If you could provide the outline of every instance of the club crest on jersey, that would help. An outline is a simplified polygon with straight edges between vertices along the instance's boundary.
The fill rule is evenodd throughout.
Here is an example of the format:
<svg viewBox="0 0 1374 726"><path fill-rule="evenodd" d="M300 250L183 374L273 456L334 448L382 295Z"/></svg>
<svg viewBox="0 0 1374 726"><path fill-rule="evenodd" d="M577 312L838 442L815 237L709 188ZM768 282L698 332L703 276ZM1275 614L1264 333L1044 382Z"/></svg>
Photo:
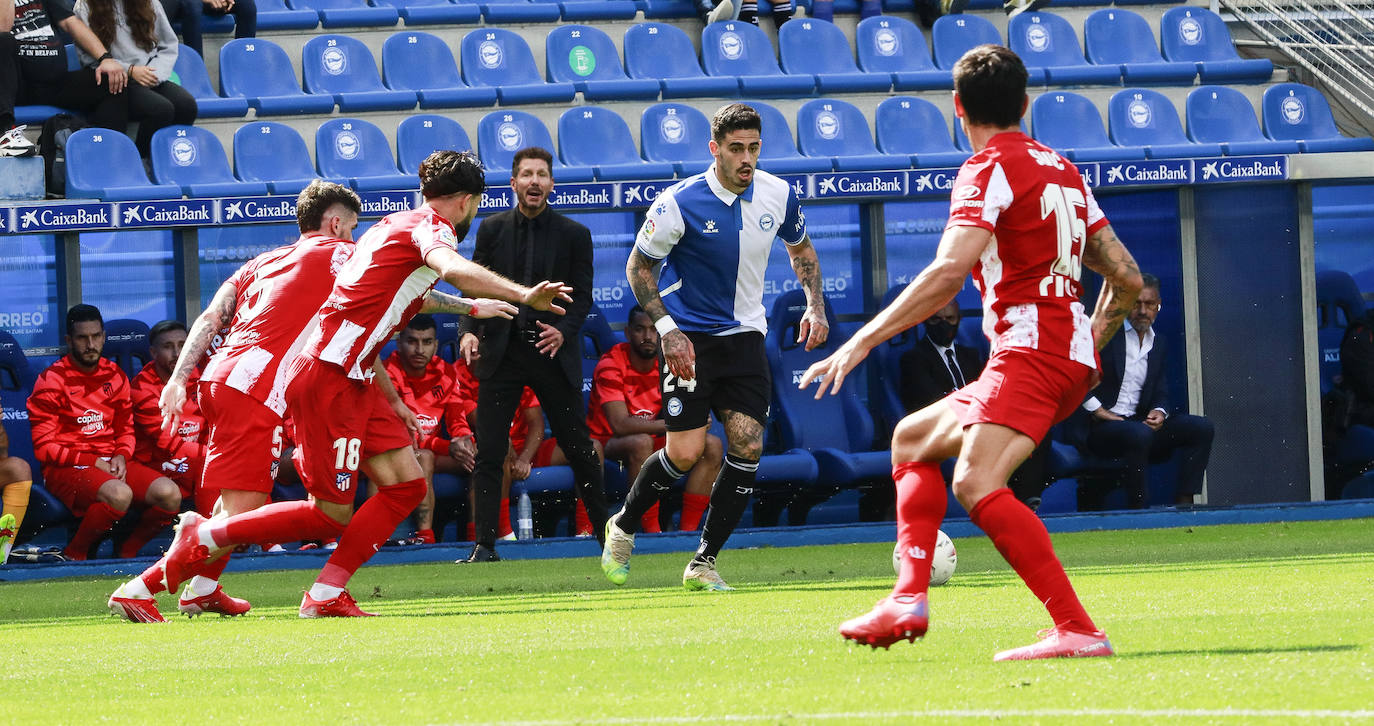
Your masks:
<svg viewBox="0 0 1374 726"><path fill-rule="evenodd" d="M348 472L340 472L336 474L336 488L343 493L351 489L353 478L353 474Z"/></svg>
<svg viewBox="0 0 1374 726"><path fill-rule="evenodd" d="M719 231L715 219L708 219L705 224L702 230L703 234L714 234Z"/></svg>
<svg viewBox="0 0 1374 726"><path fill-rule="evenodd" d="M665 407L669 416L677 416L681 414L683 409L683 405L680 399L676 397L671 397L667 402Z"/></svg>
<svg viewBox="0 0 1374 726"><path fill-rule="evenodd" d="M775 217L769 213L764 213L759 219L758 223L761 230L766 231L772 230L776 223Z"/></svg>

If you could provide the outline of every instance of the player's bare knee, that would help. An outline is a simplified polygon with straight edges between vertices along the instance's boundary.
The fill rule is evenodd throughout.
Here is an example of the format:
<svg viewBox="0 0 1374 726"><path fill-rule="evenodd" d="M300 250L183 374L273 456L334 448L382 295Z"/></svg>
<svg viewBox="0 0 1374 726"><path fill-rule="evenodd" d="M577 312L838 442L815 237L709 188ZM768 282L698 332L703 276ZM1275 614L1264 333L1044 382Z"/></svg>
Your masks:
<svg viewBox="0 0 1374 726"><path fill-rule="evenodd" d="M0 484L22 481L31 481L32 477L30 466L24 459L14 456L0 459Z"/></svg>
<svg viewBox="0 0 1374 726"><path fill-rule="evenodd" d="M701 458L703 451L703 445L700 440L684 442L670 440L664 449L665 454L674 467L681 471L685 471L691 468Z"/></svg>
<svg viewBox="0 0 1374 726"><path fill-rule="evenodd" d="M112 479L102 484L97 493L98 500L117 510L126 511L131 506L133 497L132 491L123 481Z"/></svg>
<svg viewBox="0 0 1374 726"><path fill-rule="evenodd" d="M979 472L966 470L961 471L956 468L951 487L956 498L969 512L984 497L1005 485Z"/></svg>
<svg viewBox="0 0 1374 726"><path fill-rule="evenodd" d="M180 508L181 500L180 490L176 483L166 477L158 477L149 486L144 500L148 504L169 511L176 511Z"/></svg>
<svg viewBox="0 0 1374 726"><path fill-rule="evenodd" d="M633 434L625 438L625 446L627 450L627 457L641 461L641 462L653 454L655 450L655 443L653 437L647 434Z"/></svg>

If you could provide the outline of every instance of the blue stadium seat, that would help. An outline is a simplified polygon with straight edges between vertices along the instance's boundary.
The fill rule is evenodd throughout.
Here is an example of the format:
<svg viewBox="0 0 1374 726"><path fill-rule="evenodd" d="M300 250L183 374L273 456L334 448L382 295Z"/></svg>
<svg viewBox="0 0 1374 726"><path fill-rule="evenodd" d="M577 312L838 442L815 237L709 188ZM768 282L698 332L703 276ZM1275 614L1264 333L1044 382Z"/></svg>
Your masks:
<svg viewBox="0 0 1374 726"><path fill-rule="evenodd" d="M746 104L752 107L759 113L761 120L761 151L759 163L760 168L775 174L793 174L833 171L833 162L828 156L814 157L803 156L799 150L793 136L790 125L785 116L776 108L765 103L746 101Z"/></svg>
<svg viewBox="0 0 1374 726"><path fill-rule="evenodd" d="M1113 143L1126 147L1144 147L1148 158L1155 159L1217 156L1223 153L1220 144L1195 143L1188 139L1173 103L1159 91L1140 88L1128 88L1114 94L1108 104L1109 135Z"/></svg>
<svg viewBox="0 0 1374 726"><path fill-rule="evenodd" d="M409 115L398 124L396 137L397 157L401 170L407 174L417 175L420 163L436 150L471 150L473 147L466 132L456 120L443 116L429 114Z"/></svg>
<svg viewBox="0 0 1374 726"><path fill-rule="evenodd" d="M653 105L645 109L641 115L641 145L644 158L651 161L672 163L679 177L691 176L707 169L713 160L708 147L711 137L710 122L703 113L693 107L682 104L667 102Z"/></svg>
<svg viewBox="0 0 1374 726"><path fill-rule="evenodd" d="M383 78L387 87L417 92L421 109L445 108L495 105L498 92L493 87L473 88L464 83L459 73L457 63L447 44L438 37L424 32L404 31L389 36L382 47L382 66Z"/></svg>
<svg viewBox="0 0 1374 726"><path fill-rule="evenodd" d="M383 86L372 54L362 41L344 35L328 34L313 37L305 43L302 52L302 72L305 89L312 94L332 96L342 113L390 110L404 111L413 109L418 101L416 92L407 90L392 90Z"/></svg>
<svg viewBox="0 0 1374 726"><path fill-rule="evenodd" d="M881 383L870 400L871 408L876 410L889 439L896 425L907 413L901 399L901 387L902 373L900 363L901 356L914 347L921 337L921 325L916 325L881 343L872 351L873 359L879 367ZM881 300L879 310L887 308L908 285L898 284L890 287Z"/></svg>
<svg viewBox="0 0 1374 726"><path fill-rule="evenodd" d="M146 175L141 159L133 141L122 133L100 128L86 128L73 133L67 141L66 192L68 198L94 198L109 201L176 199L182 196L180 186L151 183Z"/></svg>
<svg viewBox="0 0 1374 726"><path fill-rule="evenodd" d="M63 113L73 114L77 112L53 106L45 105L21 105L15 107L14 111L16 124L35 125L42 123L52 116Z"/></svg>
<svg viewBox="0 0 1374 726"><path fill-rule="evenodd" d="M636 99L658 99L661 85L657 79L632 79L626 75L614 43L604 31L585 25L564 25L549 31L546 37L546 72L549 80L572 83L587 101L598 101Z"/></svg>
<svg viewBox="0 0 1374 726"><path fill-rule="evenodd" d="M1038 69L1045 74L1044 83L1051 85L1083 85L1100 84L1119 85L1121 81L1121 70L1117 65L1098 66L1088 63L1083 54L1072 26L1062 17L1048 13L1024 12L1011 18L1008 25L1008 46L1021 57L1033 79Z"/></svg>
<svg viewBox="0 0 1374 726"><path fill-rule="evenodd" d="M116 319L105 321L105 343L102 353L103 357L116 363L132 380L150 360L149 339L149 326L144 322L133 319Z"/></svg>
<svg viewBox="0 0 1374 726"><path fill-rule="evenodd" d="M644 17L648 19L669 19L696 18L697 14L693 3L682 2L682 0L644 0Z"/></svg>
<svg viewBox="0 0 1374 726"><path fill-rule="evenodd" d="M570 108L560 116L558 123L559 155L567 166L594 166L596 180L603 181L673 178L674 164L663 162L647 162L638 156L628 124L615 112L594 105Z"/></svg>
<svg viewBox="0 0 1374 726"><path fill-rule="evenodd" d="M261 115L327 114L333 112L335 103L331 95L307 95L298 83L292 62L283 49L271 41L259 38L232 39L221 48L219 61L220 87L224 95L231 97L246 97L250 105Z"/></svg>
<svg viewBox="0 0 1374 726"><path fill-rule="evenodd" d="M1344 137L1336 126L1326 99L1317 89L1293 82L1273 85L1265 90L1262 101L1262 115L1264 131L1269 138L1280 140L1297 140L1303 152L1374 151L1374 140L1369 137Z"/></svg>
<svg viewBox="0 0 1374 726"><path fill-rule="evenodd" d="M660 80L663 99L705 96L733 97L740 94L739 81L732 77L708 77L702 69L691 40L682 30L675 26L661 23L646 22L633 25L626 30L623 41L626 70L630 78Z"/></svg>
<svg viewBox="0 0 1374 726"><path fill-rule="evenodd" d="M540 75L529 47L522 37L509 30L488 27L469 32L462 40L460 53L463 79L472 87L496 87L501 104L528 103L565 103L573 100L576 90L571 83L545 83Z"/></svg>
<svg viewBox="0 0 1374 726"><path fill-rule="evenodd" d="M277 30L295 30L314 29L319 25L320 19L317 11L304 9L300 10L292 9L287 7L284 0L256 0L258 31Z"/></svg>
<svg viewBox="0 0 1374 726"><path fill-rule="evenodd" d="M377 126L365 120L350 118L329 119L318 128L315 139L316 160L320 174L327 178L347 178L351 186L359 191L410 189L418 188L418 180L415 176L399 172L384 134Z"/></svg>
<svg viewBox="0 0 1374 726"><path fill-rule="evenodd" d="M838 171L853 171L910 168L911 156L879 153L874 144L868 122L859 109L848 102L835 99L815 99L804 104L797 112L798 143L802 153L814 157L831 157Z"/></svg>
<svg viewBox="0 0 1374 726"><path fill-rule="evenodd" d="M154 176L159 183L178 185L187 197L251 196L268 194L267 184L263 182L243 182L234 178L222 145L213 133L201 127L174 125L157 130L151 141L151 158Z"/></svg>
<svg viewBox="0 0 1374 726"><path fill-rule="evenodd" d="M1003 45L1003 39L996 27L987 19L977 15L958 14L943 16L937 19L931 30L934 57L937 68L951 71L954 65L966 52L974 47L985 44ZM1043 73L1037 78L1034 73L1031 77L1032 82L1043 83Z"/></svg>
<svg viewBox="0 0 1374 726"><path fill-rule="evenodd" d="M32 391L38 372L28 361L20 345L7 331L0 329L0 406L6 413L15 412L4 417L3 426L9 440L9 455L21 458L29 463L32 477L28 516L22 529L21 537L49 526L74 523L74 518L64 506L42 487L41 469L34 455L31 430L26 410L27 400Z"/></svg>
<svg viewBox="0 0 1374 726"><path fill-rule="evenodd" d="M884 15L864 19L857 26L855 37L859 68L870 73L891 73L894 89L898 91L952 89L952 73L936 68L922 33L914 24L902 18Z"/></svg>
<svg viewBox="0 0 1374 726"><path fill-rule="evenodd" d="M295 130L288 126L274 122L252 122L242 126L234 133L233 152L235 176L241 180L267 183L272 194L297 194L318 177L305 142Z"/></svg>
<svg viewBox="0 0 1374 726"><path fill-rule="evenodd" d="M961 165L971 155L955 147L949 134L948 122L936 106L928 100L907 96L894 96L883 101L874 112L877 148L881 153L910 155L913 167L953 167Z"/></svg>
<svg viewBox="0 0 1374 726"><path fill-rule="evenodd" d="M363 26L394 26L400 17L395 7L376 7L368 5L366 0L286 0L289 6L294 9L314 10L319 14L322 27L329 28Z"/></svg>
<svg viewBox="0 0 1374 726"><path fill-rule="evenodd" d="M1219 86L1200 86L1188 94L1185 112L1188 136L1195 141L1206 143L1220 143L1227 155L1284 154L1299 153L1299 147L1295 140L1277 141L1266 138L1262 133L1253 108L1243 93L1231 87Z"/></svg>
<svg viewBox="0 0 1374 726"><path fill-rule="evenodd" d="M1152 31L1147 21L1137 13L1119 8L1096 10L1084 22L1084 44L1088 60L1097 65L1118 65L1126 84L1168 84L1191 85L1197 73L1196 63L1176 61L1164 61L1159 51Z"/></svg>
<svg viewBox="0 0 1374 726"><path fill-rule="evenodd" d="M219 96L212 87L206 67L202 58L193 48L182 44L179 49L173 69L180 79L180 85L195 97L197 105L197 116L202 118L223 117L241 117L246 115L249 107L247 100L243 98L227 98Z"/></svg>
<svg viewBox="0 0 1374 726"><path fill-rule="evenodd" d="M478 0L486 23L545 23L557 21L561 15L559 6L553 3L533 2L526 0Z"/></svg>
<svg viewBox="0 0 1374 726"><path fill-rule="evenodd" d="M708 74L717 77L738 77L744 94L765 97L803 97L812 95L815 83L811 76L791 76L783 74L776 60L771 42L761 29L749 23L732 21L710 24L703 31L701 41L702 65Z"/></svg>
<svg viewBox="0 0 1374 726"><path fill-rule="evenodd" d="M808 19L783 24L778 31L778 41L781 66L786 73L793 75L809 75L814 78L817 92L823 94L867 92L887 92L892 86L892 74L860 71L854 60L854 54L842 30L833 23Z"/></svg>
<svg viewBox="0 0 1374 726"><path fill-rule="evenodd" d="M633 0L541 0L545 2L557 2L562 7L562 20L573 22L584 22L592 20L634 20L639 10L639 4Z"/></svg>
<svg viewBox="0 0 1374 726"><path fill-rule="evenodd" d="M1273 72L1272 62L1266 59L1240 59L1225 23L1218 15L1204 7L1192 6L1179 6L1166 11L1160 20L1160 39L1164 58L1168 60L1196 63L1202 83L1262 82L1270 79Z"/></svg>
<svg viewBox="0 0 1374 726"><path fill-rule="evenodd" d="M479 123L477 131L478 153L486 169L486 180L489 185L508 185L510 181L514 153L523 147L537 146L555 153L555 146L551 135L541 120L529 113L513 110L501 110L486 114ZM594 176L593 166L566 167L555 154L553 174L556 181L569 182L591 181Z"/></svg>
<svg viewBox="0 0 1374 726"><path fill-rule="evenodd" d="M395 7L406 26L433 24L478 24L481 19L481 11L478 5L468 2L453 2L453 0L373 0L377 5Z"/></svg>
<svg viewBox="0 0 1374 726"><path fill-rule="evenodd" d="M1145 158L1144 148L1115 146L1108 137L1100 116L1094 104L1083 96L1065 91L1054 91L1039 95L1031 105L1031 127L1035 138L1075 162L1132 160Z"/></svg>
<svg viewBox="0 0 1374 726"><path fill-rule="evenodd" d="M1366 310L1366 304L1356 283L1349 273L1341 270L1320 269L1316 271L1315 288L1318 316L1319 375L1322 393L1328 391L1341 371L1341 344L1348 325L1363 316Z"/></svg>

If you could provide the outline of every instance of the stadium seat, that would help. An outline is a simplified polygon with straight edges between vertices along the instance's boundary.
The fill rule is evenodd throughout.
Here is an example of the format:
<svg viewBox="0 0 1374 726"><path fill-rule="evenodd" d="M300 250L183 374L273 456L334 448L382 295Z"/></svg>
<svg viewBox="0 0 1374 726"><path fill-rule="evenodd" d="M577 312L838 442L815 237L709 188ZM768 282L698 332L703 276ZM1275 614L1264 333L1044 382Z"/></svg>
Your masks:
<svg viewBox="0 0 1374 726"><path fill-rule="evenodd" d="M666 99L703 96L716 97L732 97L740 95L739 81L732 77L708 77L702 69L691 40L682 30L675 26L661 23L646 22L633 25L626 30L623 41L626 70L630 78L659 80L662 87L662 97Z"/></svg>
<svg viewBox="0 0 1374 726"><path fill-rule="evenodd" d="M987 19L977 15L958 14L943 16L937 19L931 30L932 42L936 67L951 71L954 65L968 50L983 44L1003 45L1003 39L996 27ZM1043 84L1043 72L1038 77L1033 72L1030 81L1039 84Z"/></svg>
<svg viewBox="0 0 1374 726"><path fill-rule="evenodd" d="M875 410L885 429L886 437L890 440L891 434L897 424L907 413L901 399L901 389L902 373L900 363L901 356L913 348L922 336L921 325L916 325L879 344L872 352L873 358L880 370L880 383L870 400L871 407ZM879 309L886 309L908 285L898 284L890 287L882 298Z"/></svg>
<svg viewBox="0 0 1374 726"><path fill-rule="evenodd" d="M318 177L305 142L295 130L283 124L272 122L254 122L242 125L234 134L233 153L235 176L241 180L267 183L272 194L297 194Z"/></svg>
<svg viewBox="0 0 1374 726"><path fill-rule="evenodd" d="M1293 82L1273 85L1265 90L1262 101L1262 114L1264 132L1270 138L1278 140L1297 140L1302 152L1374 151L1374 140L1369 137L1344 137L1336 126L1326 99L1317 89Z"/></svg>
<svg viewBox="0 0 1374 726"><path fill-rule="evenodd" d="M859 70L854 60L854 54L842 30L833 23L808 19L783 24L778 31L778 43L781 66L786 73L793 75L809 75L813 77L817 93L826 94L868 92L886 93L892 86L892 76L888 73L871 73Z"/></svg>
<svg viewBox="0 0 1374 726"><path fill-rule="evenodd" d="M259 38L232 39L221 48L219 66L221 91L228 97L247 97L250 106L260 115L328 114L334 110L335 101L331 95L310 95L301 90L290 59L282 48L271 41Z"/></svg>
<svg viewBox="0 0 1374 726"><path fill-rule="evenodd" d="M856 26L855 41L858 58L858 67L869 73L887 73L892 76L893 88L898 91L921 90L952 90L952 73L936 68L922 33L914 24L902 18L883 15L864 19Z"/></svg>
<svg viewBox="0 0 1374 726"><path fill-rule="evenodd" d="M1225 23L1217 14L1204 7L1192 6L1179 6L1166 11L1160 19L1160 37L1163 56L1167 61L1195 62L1202 83L1264 82L1272 78L1273 64L1268 59L1240 59Z"/></svg>
<svg viewBox="0 0 1374 726"><path fill-rule="evenodd" d="M875 148L867 120L859 109L850 103L836 99L815 99L804 104L797 112L798 143L802 153L814 157L832 157L837 171L854 171L888 169L905 169L911 167L910 155L882 154Z"/></svg>
<svg viewBox="0 0 1374 726"><path fill-rule="evenodd" d="M526 0L478 0L486 24L501 23L546 23L558 21L561 13L559 7L556 3L533 2Z"/></svg>
<svg viewBox="0 0 1374 726"><path fill-rule="evenodd" d="M1082 52L1073 27L1062 17L1048 13L1024 12L1011 18L1008 25L1008 46L1022 58L1034 80L1037 71L1043 71L1045 85L1089 85L1098 84L1119 85L1121 81L1121 70L1117 65L1099 66L1088 63Z"/></svg>
<svg viewBox="0 0 1374 726"><path fill-rule="evenodd" d="M1318 269L1315 276L1315 295L1318 308L1317 327L1319 354L1319 376L1322 393L1328 391L1341 372L1341 346L1347 326L1365 314L1366 304L1356 283L1350 274L1342 270Z"/></svg>
<svg viewBox="0 0 1374 726"><path fill-rule="evenodd" d="M116 363L132 380L150 360L149 339L149 326L142 321L131 319L105 320L105 342L102 352L103 357Z"/></svg>
<svg viewBox="0 0 1374 726"><path fill-rule="evenodd" d="M786 118L778 109L765 103L745 101L759 113L761 120L761 151L759 163L760 168L775 174L793 174L833 171L833 163L829 156L813 157L803 156L798 149L789 124Z"/></svg>
<svg viewBox="0 0 1374 726"><path fill-rule="evenodd" d="M398 124L396 133L397 157L401 169L405 174L417 175L420 163L436 150L469 150L473 147L466 132L457 121L447 117L429 114L409 115Z"/></svg>
<svg viewBox="0 0 1374 726"><path fill-rule="evenodd" d="M1159 91L1140 88L1128 88L1114 94L1108 104L1109 135L1113 143L1125 147L1144 147L1148 158L1155 159L1217 156L1223 153L1220 144L1195 143L1188 139L1173 103Z"/></svg>
<svg viewBox="0 0 1374 726"><path fill-rule="evenodd" d="M347 178L351 186L359 191L393 190L418 188L418 177L398 172L389 144L380 128L365 120L350 118L339 118L326 121L317 130L315 140L316 159L320 175L329 178Z"/></svg>
<svg viewBox="0 0 1374 726"><path fill-rule="evenodd" d="M0 329L0 406L7 412L17 412L4 418L3 426L9 441L9 455L21 458L29 463L32 477L28 514L21 529L20 538L54 525L74 524L75 518L57 499L42 487L42 472L34 454L31 430L26 410L27 401L39 372L28 361L21 347L9 332Z"/></svg>
<svg viewBox="0 0 1374 726"><path fill-rule="evenodd" d="M1097 65L1118 65L1125 83L1146 85L1161 84L1191 85L1197 73L1196 64L1182 61L1166 62L1160 54L1152 31L1147 21L1137 13L1119 8L1096 10L1084 22L1084 44L1088 60Z"/></svg>
<svg viewBox="0 0 1374 726"><path fill-rule="evenodd" d="M315 10L318 14L323 28L367 26L394 26L400 17L396 8L388 6L378 7L368 5L366 0L285 0L290 8L301 10Z"/></svg>
<svg viewBox="0 0 1374 726"><path fill-rule="evenodd" d="M643 158L651 161L672 163L679 177L686 177L705 171L714 160L707 145L711 138L710 122L702 112L691 106L669 102L651 105L643 111L640 118L641 130L640 135Z"/></svg>
<svg viewBox="0 0 1374 726"><path fill-rule="evenodd" d="M1231 87L1219 86L1200 86L1188 94L1185 112L1188 136L1195 141L1206 143L1220 143L1227 155L1282 154L1299 153L1298 142L1290 140L1279 141L1268 139L1262 134L1252 106L1243 93Z"/></svg>
<svg viewBox="0 0 1374 726"><path fill-rule="evenodd" d="M595 106L583 106L569 109L560 116L558 123L559 155L565 164L572 166L594 167L596 180L603 181L673 178L674 165L666 162L647 162L638 156L628 124L615 112Z"/></svg>
<svg viewBox="0 0 1374 726"><path fill-rule="evenodd" d="M493 106L497 100L497 91L493 87L473 88L464 83L459 73L457 63L447 44L437 36L422 32L404 31L389 36L382 47L382 71L385 84L389 88L413 91L418 94L420 109L480 106Z"/></svg>
<svg viewBox="0 0 1374 726"><path fill-rule="evenodd" d="M74 132L68 139L66 153L66 195L69 199L94 198L109 201L176 199L182 196L181 187L170 184L153 184L147 177L141 159L132 139L122 133L100 128L87 128Z"/></svg>
<svg viewBox="0 0 1374 726"><path fill-rule="evenodd" d="M1065 91L1054 91L1039 95L1031 105L1031 126L1035 139L1058 151L1074 162L1131 160L1146 158L1144 148L1115 146L1108 137L1095 105L1083 96Z"/></svg>
<svg viewBox="0 0 1374 726"><path fill-rule="evenodd" d="M658 99L661 87L660 81L653 79L632 79L626 75L614 43L604 31L585 25L564 25L549 31L546 37L546 69L548 80L572 83L588 102L599 101L637 99Z"/></svg>
<svg viewBox="0 0 1374 726"><path fill-rule="evenodd" d="M55 115L64 113L73 114L77 112L53 106L45 105L20 105L14 107L15 120L16 124L33 125L41 124L49 118Z"/></svg>
<svg viewBox="0 0 1374 726"><path fill-rule="evenodd" d="M233 176L222 144L212 132L200 127L173 125L158 130L153 136L151 143L151 158L154 176L159 183L178 185L186 197L215 197L265 195L269 193L266 182L242 182Z"/></svg>
<svg viewBox="0 0 1374 726"><path fill-rule="evenodd" d="M288 8L283 0L256 0L257 10L257 22L259 31L277 30L297 30L314 29L319 25L320 19L317 11L306 9L299 10Z"/></svg>
<svg viewBox="0 0 1374 726"><path fill-rule="evenodd" d="M179 49L173 69L180 79L180 85L196 99L197 107L197 116L202 118L223 117L241 117L247 114L249 106L245 98L227 98L219 96L212 87L206 67L202 58L193 48L182 44Z"/></svg>
<svg viewBox="0 0 1374 726"><path fill-rule="evenodd" d="M784 74L778 65L771 43L762 30L752 24L735 21L710 24L703 31L701 41L702 65L708 74L717 77L737 76L744 94L765 97L806 97L811 95L815 86L812 76L792 76Z"/></svg>
<svg viewBox="0 0 1374 726"><path fill-rule="evenodd" d="M413 109L418 101L416 92L408 90L392 90L383 86L372 54L362 41L344 35L326 34L313 37L305 43L302 53L302 72L305 89L312 94L332 96L342 113L391 110L404 111Z"/></svg>
<svg viewBox="0 0 1374 726"><path fill-rule="evenodd" d="M454 2L450 0L372 0L377 5L395 7L406 26L434 24L478 24L481 19L481 11L478 5L468 2Z"/></svg>
<svg viewBox="0 0 1374 726"><path fill-rule="evenodd" d="M633 0L557 0L562 9L562 20L573 22L584 22L594 20L634 20L639 10L639 4ZM555 0L541 0L545 2L555 2Z"/></svg>
<svg viewBox="0 0 1374 726"><path fill-rule="evenodd" d="M529 47L521 36L509 30L488 27L469 32L461 41L462 78L472 87L496 87L501 104L530 103L565 103L573 100L576 90L571 83L545 82L540 75Z"/></svg>
<svg viewBox="0 0 1374 726"><path fill-rule="evenodd" d="M486 114L479 123L477 133L478 153L486 169L486 184L506 186L510 182L513 158L516 151L527 146L539 146L552 152L556 149L551 135L541 120L529 113L513 110L502 110ZM566 167L555 155L553 173L556 182L576 182L591 181L594 176L593 166Z"/></svg>
<svg viewBox="0 0 1374 726"><path fill-rule="evenodd" d="M961 165L971 154L956 148L951 139L946 119L934 104L926 100L908 96L894 96L881 102L874 113L877 149L884 154L910 155L912 167L953 167Z"/></svg>

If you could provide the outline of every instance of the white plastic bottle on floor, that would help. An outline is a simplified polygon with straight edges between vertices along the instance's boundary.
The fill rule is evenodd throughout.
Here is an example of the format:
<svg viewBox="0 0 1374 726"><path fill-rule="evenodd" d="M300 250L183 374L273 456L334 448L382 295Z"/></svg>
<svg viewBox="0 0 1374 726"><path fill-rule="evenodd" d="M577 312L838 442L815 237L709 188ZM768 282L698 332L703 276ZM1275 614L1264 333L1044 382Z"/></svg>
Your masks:
<svg viewBox="0 0 1374 726"><path fill-rule="evenodd" d="M522 492L519 497L517 507L517 537L521 540L533 539L532 512L532 505L528 493Z"/></svg>

